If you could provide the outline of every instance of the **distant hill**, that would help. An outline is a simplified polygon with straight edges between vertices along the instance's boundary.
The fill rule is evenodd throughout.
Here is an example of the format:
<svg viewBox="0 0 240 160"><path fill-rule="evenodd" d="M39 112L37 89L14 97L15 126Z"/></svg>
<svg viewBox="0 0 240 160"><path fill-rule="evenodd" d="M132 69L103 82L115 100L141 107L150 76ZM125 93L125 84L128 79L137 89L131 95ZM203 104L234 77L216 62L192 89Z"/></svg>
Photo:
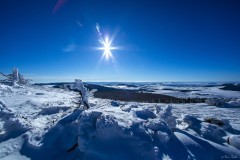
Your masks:
<svg viewBox="0 0 240 160"><path fill-rule="evenodd" d="M221 88L219 89L225 90L238 91L240 91L240 84L238 83L234 84L226 84L222 85L225 87Z"/></svg>

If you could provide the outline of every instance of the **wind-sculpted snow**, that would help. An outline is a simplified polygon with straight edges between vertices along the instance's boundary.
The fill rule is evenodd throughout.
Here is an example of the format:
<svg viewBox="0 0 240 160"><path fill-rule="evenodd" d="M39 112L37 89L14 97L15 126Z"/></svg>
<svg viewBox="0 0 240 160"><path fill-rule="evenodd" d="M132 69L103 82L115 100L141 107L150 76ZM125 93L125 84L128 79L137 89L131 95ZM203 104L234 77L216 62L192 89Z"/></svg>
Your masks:
<svg viewBox="0 0 240 160"><path fill-rule="evenodd" d="M89 103L91 107L87 110L82 110L83 106L79 106L75 104L79 99L79 94L68 90L51 88L46 86L34 86L15 88L2 85L0 87L1 94L0 101L0 159L29 159L38 160L42 159L49 160L56 159L61 160L97 160L130 160L134 159L145 160L159 160L163 159L182 160L208 160L223 159L227 157L236 159L240 159L239 143L240 128L237 120L239 115L235 113L237 108L221 108L204 104L177 104L167 105L163 104L127 102L99 99L93 97L89 97Z"/></svg>
<svg viewBox="0 0 240 160"><path fill-rule="evenodd" d="M221 157L225 155L229 156L233 155L239 157L240 155L237 149L226 144L226 137L229 133L222 127L202 121L192 116L188 115L184 117L179 121L186 124L186 127L181 130L172 122L176 119L171 112L172 106L163 106L159 107L159 105L152 106L148 106L148 109L143 106L130 105L117 108L109 106L97 108L93 108L87 111L83 111L79 118L78 123L79 136L78 139L79 150L85 153L81 157L81 159L131 159L135 158L140 159L162 159L167 156L170 159L221 159ZM209 153L208 153L210 149L214 151ZM186 147L192 146L187 150Z"/></svg>
<svg viewBox="0 0 240 160"><path fill-rule="evenodd" d="M78 143L80 151L84 151L83 159L127 159L156 159L160 158L164 155L156 150L156 148L167 150L167 144L172 138L174 141L174 134L168 126L163 120L156 118L156 114L154 117L150 116L148 118L135 115L136 111L130 112L125 112L118 108L111 108L107 107L103 110L98 108L85 111L80 115L79 120L79 136ZM149 111L143 110L143 113L149 114ZM152 111L150 115L154 114Z"/></svg>

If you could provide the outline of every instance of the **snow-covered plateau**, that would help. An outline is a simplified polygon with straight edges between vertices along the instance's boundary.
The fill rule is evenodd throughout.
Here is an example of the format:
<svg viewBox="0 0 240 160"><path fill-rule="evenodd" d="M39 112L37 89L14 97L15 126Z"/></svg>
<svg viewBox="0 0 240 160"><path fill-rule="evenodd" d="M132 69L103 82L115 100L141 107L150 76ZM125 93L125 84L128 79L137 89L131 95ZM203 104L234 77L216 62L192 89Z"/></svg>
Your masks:
<svg viewBox="0 0 240 160"><path fill-rule="evenodd" d="M63 159L96 160L133 160L137 159L148 160L207 160L230 159L240 159L240 107L219 107L206 103L169 104L151 103L123 102L97 98L91 93L88 100L90 108L85 110L79 102L80 98L80 93L66 89L54 88L51 86L38 86L34 85L24 86L11 86L0 84L0 159L5 160L24 160L29 159L38 160L43 159L47 160L54 159L59 160ZM240 92L228 91L215 92L219 91L215 88L205 89L204 94L209 92L213 95L225 95L228 99L232 94L235 99L228 102L229 106L239 106L240 102ZM204 91L192 91L203 93ZM166 92L170 93L171 89Z"/></svg>

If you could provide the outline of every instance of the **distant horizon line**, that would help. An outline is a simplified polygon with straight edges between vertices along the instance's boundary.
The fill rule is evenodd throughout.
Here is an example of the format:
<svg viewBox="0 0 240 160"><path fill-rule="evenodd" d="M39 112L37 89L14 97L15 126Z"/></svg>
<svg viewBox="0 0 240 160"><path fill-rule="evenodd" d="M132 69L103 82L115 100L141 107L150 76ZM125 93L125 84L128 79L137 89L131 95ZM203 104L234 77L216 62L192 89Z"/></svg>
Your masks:
<svg viewBox="0 0 240 160"><path fill-rule="evenodd" d="M127 83L240 83L240 81L84 81L82 82L89 83L124 83L122 82ZM57 83L74 83L74 81L54 81L50 82L36 82L32 84L42 84Z"/></svg>

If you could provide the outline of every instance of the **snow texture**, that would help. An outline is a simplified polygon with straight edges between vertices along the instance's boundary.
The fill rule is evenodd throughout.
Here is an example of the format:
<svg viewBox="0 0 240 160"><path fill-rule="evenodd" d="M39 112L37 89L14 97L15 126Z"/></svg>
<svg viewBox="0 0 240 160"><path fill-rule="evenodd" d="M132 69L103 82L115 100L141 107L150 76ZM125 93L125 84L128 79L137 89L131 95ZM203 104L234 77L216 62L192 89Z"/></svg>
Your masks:
<svg viewBox="0 0 240 160"><path fill-rule="evenodd" d="M221 108L204 104L174 104L170 105L127 102L122 102L95 98L86 94L86 97L91 107L85 111L82 106L79 107L76 103L81 98L77 92L61 89L52 88L48 86L14 86L12 87L0 84L0 159L33 159L37 160L44 159L48 160L52 159L111 160L123 160L138 159L143 160L147 159L152 160L187 160L201 160L222 159L227 157L240 159L239 140L239 114L235 113L238 108ZM76 81L76 84L72 86L72 89L79 89L84 92L86 91L81 81ZM218 113L211 115L210 111Z"/></svg>

